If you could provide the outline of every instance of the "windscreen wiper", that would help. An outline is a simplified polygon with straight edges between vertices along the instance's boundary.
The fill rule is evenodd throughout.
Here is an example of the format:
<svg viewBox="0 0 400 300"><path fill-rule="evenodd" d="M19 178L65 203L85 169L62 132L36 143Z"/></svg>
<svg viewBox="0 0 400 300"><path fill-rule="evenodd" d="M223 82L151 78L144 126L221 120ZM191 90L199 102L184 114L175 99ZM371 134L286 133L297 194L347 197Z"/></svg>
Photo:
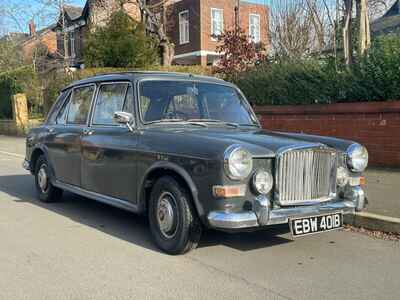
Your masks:
<svg viewBox="0 0 400 300"><path fill-rule="evenodd" d="M225 125L235 127L235 128L239 127L239 124L232 122L227 122L219 120L211 119L189 119L188 122L197 122L212 123L216 123Z"/></svg>

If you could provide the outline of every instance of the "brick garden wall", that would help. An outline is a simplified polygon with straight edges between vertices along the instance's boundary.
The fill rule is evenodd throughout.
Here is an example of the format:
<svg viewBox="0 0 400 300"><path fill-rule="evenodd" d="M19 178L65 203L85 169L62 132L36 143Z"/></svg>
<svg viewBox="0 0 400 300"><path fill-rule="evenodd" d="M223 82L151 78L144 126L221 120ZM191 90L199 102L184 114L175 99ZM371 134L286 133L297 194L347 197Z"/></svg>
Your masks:
<svg viewBox="0 0 400 300"><path fill-rule="evenodd" d="M390 167L400 167L400 101L394 101L390 102L372 102L319 105L279 106L259 106L255 108L257 115L260 117L263 127L273 130L299 132L321 135L333 136L356 141L366 146L369 152L371 165Z"/></svg>

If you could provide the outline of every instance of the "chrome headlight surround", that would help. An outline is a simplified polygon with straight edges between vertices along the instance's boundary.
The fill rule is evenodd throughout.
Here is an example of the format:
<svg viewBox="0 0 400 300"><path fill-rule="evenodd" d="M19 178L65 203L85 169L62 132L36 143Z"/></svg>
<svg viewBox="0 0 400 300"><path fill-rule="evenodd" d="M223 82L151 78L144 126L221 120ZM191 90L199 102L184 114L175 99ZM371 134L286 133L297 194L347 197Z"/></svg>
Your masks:
<svg viewBox="0 0 400 300"><path fill-rule="evenodd" d="M366 148L360 144L354 143L349 146L346 152L347 158L347 164L350 170L354 172L363 172L366 168L368 164L368 152Z"/></svg>
<svg viewBox="0 0 400 300"><path fill-rule="evenodd" d="M269 193L272 189L273 185L273 177L271 173L265 170L261 169L259 170L258 170L254 173L253 178L252 184L254 189L257 193L265 195Z"/></svg>
<svg viewBox="0 0 400 300"><path fill-rule="evenodd" d="M252 156L250 152L244 148L238 145L233 145L228 147L224 155L224 165L225 171L227 175L230 179L237 180L241 180L247 178L250 174L253 168L253 163Z"/></svg>

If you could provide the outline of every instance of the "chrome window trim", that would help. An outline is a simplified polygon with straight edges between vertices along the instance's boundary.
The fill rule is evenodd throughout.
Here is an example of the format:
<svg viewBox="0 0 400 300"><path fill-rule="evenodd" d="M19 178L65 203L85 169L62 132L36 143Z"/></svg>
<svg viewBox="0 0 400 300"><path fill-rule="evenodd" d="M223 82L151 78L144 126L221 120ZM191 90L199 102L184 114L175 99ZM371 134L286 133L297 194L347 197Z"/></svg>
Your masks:
<svg viewBox="0 0 400 300"><path fill-rule="evenodd" d="M82 124L68 123L68 119L70 107L69 105L68 110L66 122L65 126L85 127L87 127L89 123L94 98L97 94L97 85L94 83L87 83L89 84L78 85L71 88L71 97L73 97L73 94L76 89L82 88L90 86L94 86L94 90L91 98L88 112L86 118L85 124Z"/></svg>
<svg viewBox="0 0 400 300"><path fill-rule="evenodd" d="M125 128L126 126L119 124L112 125L98 124L93 124L93 120L97 102L101 87L101 86L105 85L126 84L127 84L127 87L125 91L124 101L122 106L122 110L123 109L127 100L127 96L129 88L130 87L132 87L132 92L133 94L134 92L132 83L130 81L126 81L122 80L123 81L116 81L102 82L97 85L96 97L93 101L92 107L91 108L90 121L88 125L88 127L95 128ZM135 128L136 122L134 117L134 119L134 123L132 127ZM132 112L133 116L135 116L135 114L133 110ZM133 95L133 103L134 101L135 103L134 98L134 94ZM133 109L134 111L134 103L133 104Z"/></svg>

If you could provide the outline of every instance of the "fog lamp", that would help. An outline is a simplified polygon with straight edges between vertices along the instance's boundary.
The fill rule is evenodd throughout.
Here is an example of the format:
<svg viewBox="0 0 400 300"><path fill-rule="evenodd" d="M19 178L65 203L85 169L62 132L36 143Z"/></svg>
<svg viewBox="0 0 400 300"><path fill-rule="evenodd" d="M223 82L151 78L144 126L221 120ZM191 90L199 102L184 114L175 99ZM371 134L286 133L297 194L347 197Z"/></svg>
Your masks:
<svg viewBox="0 0 400 300"><path fill-rule="evenodd" d="M256 191L260 194L266 194L270 192L273 186L273 178L270 172L269 172L265 170L258 170L253 176L253 186Z"/></svg>

